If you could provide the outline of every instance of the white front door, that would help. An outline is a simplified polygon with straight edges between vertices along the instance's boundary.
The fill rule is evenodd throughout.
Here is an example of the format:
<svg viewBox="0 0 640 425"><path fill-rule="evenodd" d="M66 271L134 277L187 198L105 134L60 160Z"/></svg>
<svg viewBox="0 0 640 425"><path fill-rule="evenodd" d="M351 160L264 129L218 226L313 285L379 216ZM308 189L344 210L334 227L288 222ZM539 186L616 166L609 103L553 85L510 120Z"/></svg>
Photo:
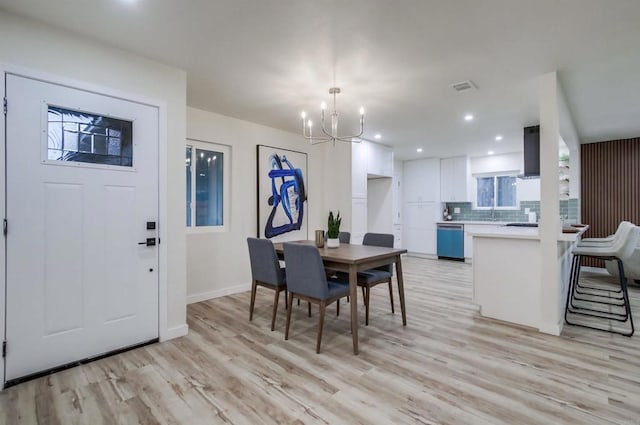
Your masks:
<svg viewBox="0 0 640 425"><path fill-rule="evenodd" d="M5 382L158 338L158 245L138 244L144 241L157 242L158 198L158 111L156 107L19 76L7 74L5 83L8 103L6 123L7 269L6 327L7 349Z"/></svg>

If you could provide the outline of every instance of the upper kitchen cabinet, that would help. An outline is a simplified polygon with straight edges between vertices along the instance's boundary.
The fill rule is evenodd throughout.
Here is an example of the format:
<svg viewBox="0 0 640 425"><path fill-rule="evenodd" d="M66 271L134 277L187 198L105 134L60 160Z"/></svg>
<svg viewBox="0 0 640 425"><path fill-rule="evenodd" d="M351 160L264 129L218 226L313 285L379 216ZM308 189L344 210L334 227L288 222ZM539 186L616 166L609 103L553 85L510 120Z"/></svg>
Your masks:
<svg viewBox="0 0 640 425"><path fill-rule="evenodd" d="M367 198L367 179L372 178L393 177L393 153L392 149L382 145L365 141L358 143L352 143L352 198Z"/></svg>
<svg viewBox="0 0 640 425"><path fill-rule="evenodd" d="M352 143L352 198L358 198L360 199L367 198L367 145L365 141L360 143Z"/></svg>
<svg viewBox="0 0 640 425"><path fill-rule="evenodd" d="M441 193L441 202L463 202L470 201L469 193L468 189L469 185L470 172L470 166L468 157L463 156L461 157L443 158L440 162L441 177L440 181Z"/></svg>
<svg viewBox="0 0 640 425"><path fill-rule="evenodd" d="M428 158L425 159L405 161L404 166L403 178L404 194L404 203L440 202L440 159L436 158Z"/></svg>
<svg viewBox="0 0 640 425"><path fill-rule="evenodd" d="M393 152L391 148L374 143L361 142L366 143L367 149L367 173L370 178L385 177L393 177Z"/></svg>

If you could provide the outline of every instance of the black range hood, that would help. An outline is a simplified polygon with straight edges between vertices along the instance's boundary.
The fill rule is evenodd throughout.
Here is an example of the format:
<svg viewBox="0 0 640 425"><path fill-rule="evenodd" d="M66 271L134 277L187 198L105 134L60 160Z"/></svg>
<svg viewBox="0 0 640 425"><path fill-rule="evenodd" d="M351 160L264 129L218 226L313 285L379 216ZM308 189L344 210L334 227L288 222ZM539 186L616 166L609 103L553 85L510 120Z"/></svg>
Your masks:
<svg viewBox="0 0 640 425"><path fill-rule="evenodd" d="M537 126L524 127L524 173L516 177L524 179L540 178L540 127L538 124Z"/></svg>

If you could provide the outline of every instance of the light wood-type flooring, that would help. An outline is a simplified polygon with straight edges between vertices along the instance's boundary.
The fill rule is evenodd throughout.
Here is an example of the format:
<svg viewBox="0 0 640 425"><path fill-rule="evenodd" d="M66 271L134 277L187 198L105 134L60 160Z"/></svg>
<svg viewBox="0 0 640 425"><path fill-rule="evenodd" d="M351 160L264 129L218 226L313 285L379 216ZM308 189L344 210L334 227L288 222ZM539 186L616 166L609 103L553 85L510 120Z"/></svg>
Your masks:
<svg viewBox="0 0 640 425"><path fill-rule="evenodd" d="M335 305L329 307L320 354L315 354L317 307L308 319L306 305L294 306L290 341L284 341L285 310L282 302L274 333L269 330L273 292L259 288L253 323L248 321L249 291L188 306L189 336L148 346L15 386L0 394L0 423L5 424L331 424L640 424L640 332L631 338L566 325L561 338L481 318L471 300L471 265L406 257L404 263L407 299L408 327L402 327L398 303L392 316L385 284L372 289L370 326L364 327L364 308L360 309L360 355L353 356L346 301L342 301L341 316L335 317ZM636 317L640 322L640 288L633 283L630 296Z"/></svg>

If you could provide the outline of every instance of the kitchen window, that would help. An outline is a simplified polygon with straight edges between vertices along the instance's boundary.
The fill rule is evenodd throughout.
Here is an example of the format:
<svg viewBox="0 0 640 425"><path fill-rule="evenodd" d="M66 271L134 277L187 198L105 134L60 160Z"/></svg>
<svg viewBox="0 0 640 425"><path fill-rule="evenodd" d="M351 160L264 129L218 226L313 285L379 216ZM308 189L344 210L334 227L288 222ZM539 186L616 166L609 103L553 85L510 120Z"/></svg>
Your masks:
<svg viewBox="0 0 640 425"><path fill-rule="evenodd" d="M188 140L185 157L186 177L186 226L191 231L224 231L228 229L229 191L229 179L230 147L211 143Z"/></svg>
<svg viewBox="0 0 640 425"><path fill-rule="evenodd" d="M516 177L511 175L501 175L497 176L476 177L477 187L477 197L476 208L501 208L508 209L517 207L516 192Z"/></svg>

